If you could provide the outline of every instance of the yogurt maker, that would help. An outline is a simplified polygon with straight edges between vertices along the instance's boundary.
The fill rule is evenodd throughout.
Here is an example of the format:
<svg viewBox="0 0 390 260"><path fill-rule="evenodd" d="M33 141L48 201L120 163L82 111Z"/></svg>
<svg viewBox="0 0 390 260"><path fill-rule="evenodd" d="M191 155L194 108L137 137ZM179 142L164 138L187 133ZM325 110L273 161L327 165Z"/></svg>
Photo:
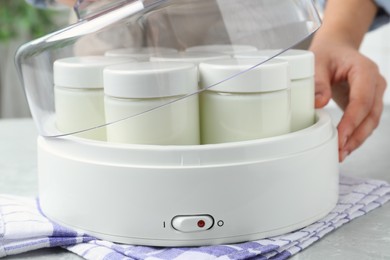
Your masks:
<svg viewBox="0 0 390 260"><path fill-rule="evenodd" d="M79 20L63 29L23 45L17 52L16 61L33 117L39 132L38 148L39 197L42 210L50 219L63 225L99 238L122 243L158 246L193 246L240 242L278 235L296 230L312 223L328 214L335 205L338 197L338 162L337 133L327 112L318 110L308 118L310 125L298 130L291 130L290 62L278 56L315 32L321 23L312 1L307 0L126 0L100 1L78 1L74 8ZM268 53L267 57L237 58L237 54L264 51Z"/></svg>

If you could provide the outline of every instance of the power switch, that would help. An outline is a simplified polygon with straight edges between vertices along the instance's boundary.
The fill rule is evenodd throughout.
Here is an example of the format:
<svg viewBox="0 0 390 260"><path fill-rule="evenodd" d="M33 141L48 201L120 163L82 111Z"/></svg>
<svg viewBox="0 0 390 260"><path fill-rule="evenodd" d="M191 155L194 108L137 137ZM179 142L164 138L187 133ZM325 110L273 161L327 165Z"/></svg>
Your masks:
<svg viewBox="0 0 390 260"><path fill-rule="evenodd" d="M179 215L181 216L177 216L172 219L172 224L173 228L181 232L185 232L186 233L191 232L195 232L204 231L209 229L213 226L214 222L214 219L209 215Z"/></svg>

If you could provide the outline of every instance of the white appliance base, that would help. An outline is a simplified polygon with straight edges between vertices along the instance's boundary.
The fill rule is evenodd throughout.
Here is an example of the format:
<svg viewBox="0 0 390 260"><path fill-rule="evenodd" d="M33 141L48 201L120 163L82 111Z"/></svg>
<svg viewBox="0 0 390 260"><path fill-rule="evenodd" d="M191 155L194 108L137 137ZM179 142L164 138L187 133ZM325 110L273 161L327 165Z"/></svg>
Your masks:
<svg viewBox="0 0 390 260"><path fill-rule="evenodd" d="M317 122L309 128L283 136L243 142L209 145L187 146L159 146L114 144L71 137L57 138L38 138L38 166L41 208L46 215L59 223L99 238L121 243L157 246L190 246L242 242L286 233L306 226L325 216L335 206L338 196L338 164L337 133L327 113L318 110Z"/></svg>

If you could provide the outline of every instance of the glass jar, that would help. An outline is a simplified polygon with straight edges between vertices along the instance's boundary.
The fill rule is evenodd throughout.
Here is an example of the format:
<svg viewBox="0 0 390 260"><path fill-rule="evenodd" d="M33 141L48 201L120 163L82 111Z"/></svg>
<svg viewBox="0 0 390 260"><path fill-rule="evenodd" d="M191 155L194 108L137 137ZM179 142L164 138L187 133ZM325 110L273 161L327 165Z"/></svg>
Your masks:
<svg viewBox="0 0 390 260"><path fill-rule="evenodd" d="M113 142L139 144L170 145L190 145L199 144L199 126L198 103L198 95L185 96L197 91L197 67L191 63L157 62L142 62L134 64L127 64L107 67L104 71L104 86L106 115L107 121L116 123L107 126L107 142Z"/></svg>
<svg viewBox="0 0 390 260"><path fill-rule="evenodd" d="M297 131L306 128L314 124L315 120L315 92L314 69L315 56L312 52L304 50L291 49L276 56L289 62L289 66L291 85L291 108L292 112L291 125L291 131ZM239 54L235 57L242 58L255 58L266 57L270 58L274 55L276 50L262 50L264 51L251 52Z"/></svg>
<svg viewBox="0 0 390 260"><path fill-rule="evenodd" d="M56 126L59 131L66 133L76 132L81 129L88 129L105 124L105 117L103 97L104 97L103 88L103 69L110 65L132 61L132 59L125 58L97 56L85 56L83 57L74 57L59 59L54 62L54 91L56 118ZM105 129L102 127L100 128L82 132L76 134L77 136L90 139L101 140L105 140L106 136Z"/></svg>
<svg viewBox="0 0 390 260"><path fill-rule="evenodd" d="M288 62L280 60L272 60L257 66L253 59L225 59L201 63L199 68L200 70L201 86L213 86L201 94L201 140L202 144L209 144L249 140L280 135L285 134L290 132L290 91L288 73ZM233 74L237 74L228 80L224 81L227 75Z"/></svg>

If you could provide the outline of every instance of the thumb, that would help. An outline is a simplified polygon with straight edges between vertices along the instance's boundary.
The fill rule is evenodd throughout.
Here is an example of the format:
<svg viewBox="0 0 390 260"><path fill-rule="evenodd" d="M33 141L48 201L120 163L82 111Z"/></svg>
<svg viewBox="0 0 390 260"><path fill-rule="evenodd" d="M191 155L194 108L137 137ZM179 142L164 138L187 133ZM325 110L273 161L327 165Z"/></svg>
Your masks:
<svg viewBox="0 0 390 260"><path fill-rule="evenodd" d="M330 100L332 95L331 91L330 76L328 71L322 68L321 69L317 66L316 65L315 86L315 107L317 108L321 108L328 104Z"/></svg>

